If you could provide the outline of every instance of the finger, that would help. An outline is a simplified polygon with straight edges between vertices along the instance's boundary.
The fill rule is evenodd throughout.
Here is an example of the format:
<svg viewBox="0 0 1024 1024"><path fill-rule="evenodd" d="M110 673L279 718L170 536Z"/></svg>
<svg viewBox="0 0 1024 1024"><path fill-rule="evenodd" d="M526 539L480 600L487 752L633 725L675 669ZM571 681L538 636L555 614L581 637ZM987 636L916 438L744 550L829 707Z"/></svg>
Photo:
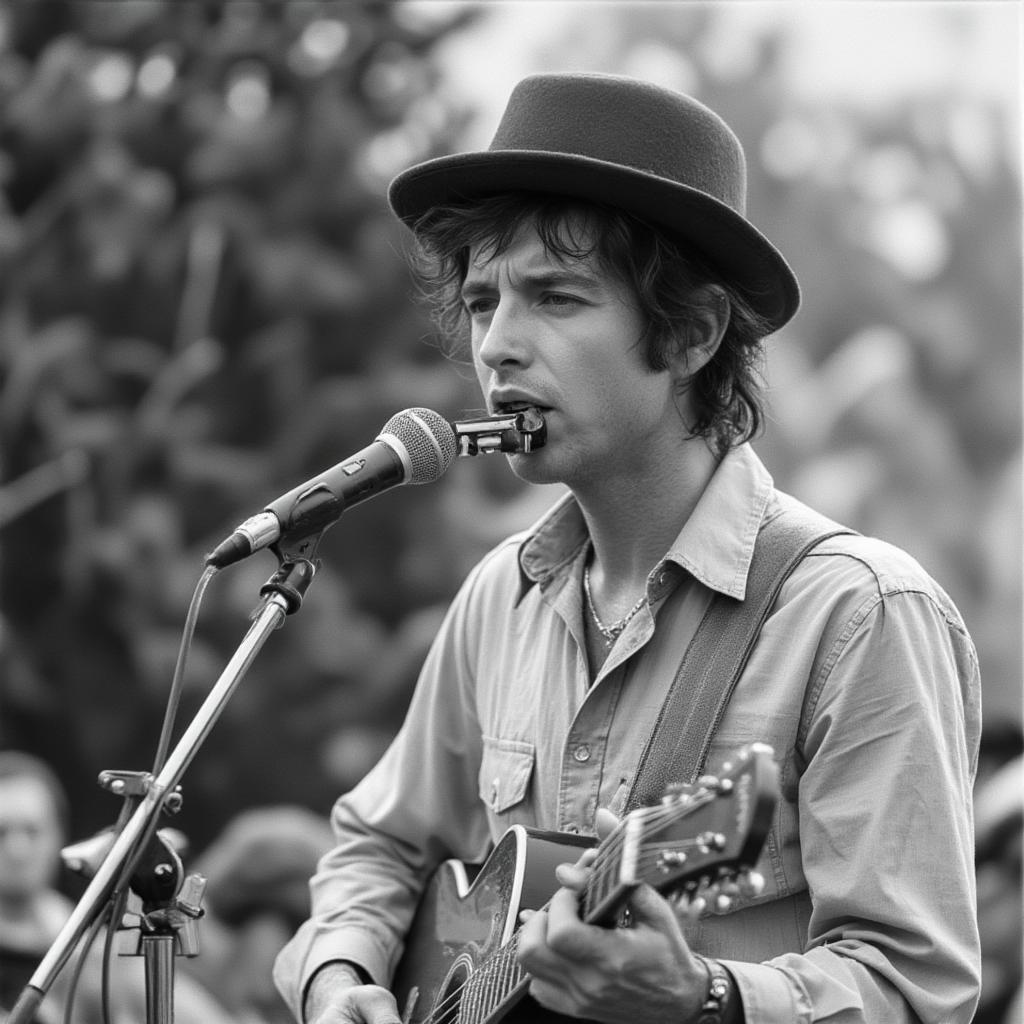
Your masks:
<svg viewBox="0 0 1024 1024"><path fill-rule="evenodd" d="M615 814L606 808L601 807L597 809L595 817L595 826L598 835L602 840L606 838L618 827L620 820Z"/></svg>
<svg viewBox="0 0 1024 1024"><path fill-rule="evenodd" d="M578 893L583 890L592 872L590 868L579 864L560 864L555 867L555 876L560 886L569 888Z"/></svg>
<svg viewBox="0 0 1024 1024"><path fill-rule="evenodd" d="M629 901L630 913L634 927L643 924L661 931L668 929L675 931L679 929L678 921L671 904L652 887L645 884L637 887L631 895Z"/></svg>
<svg viewBox="0 0 1024 1024"><path fill-rule="evenodd" d="M368 1024L402 1024L395 998L388 990L377 986L363 986L356 989L350 990L360 1015L357 1019Z"/></svg>
<svg viewBox="0 0 1024 1024"><path fill-rule="evenodd" d="M547 914L545 910L525 910L520 913L521 926L518 932L518 956L525 966L527 961L532 959L546 946Z"/></svg>
<svg viewBox="0 0 1024 1024"><path fill-rule="evenodd" d="M402 1024L395 999L388 990L375 986L358 986L347 990L336 1003L332 1003L313 1019L312 1024Z"/></svg>
<svg viewBox="0 0 1024 1024"><path fill-rule="evenodd" d="M561 888L555 894L549 904L547 916L545 938L547 946L559 956L575 961L587 960L593 955L595 942L594 937L590 932L597 930L582 922L579 916L579 906L577 893L571 889Z"/></svg>
<svg viewBox="0 0 1024 1024"><path fill-rule="evenodd" d="M585 849L574 864L566 863L557 865L555 871L556 877L560 884L579 890L584 886L591 873L591 868L597 858L599 851L597 845Z"/></svg>

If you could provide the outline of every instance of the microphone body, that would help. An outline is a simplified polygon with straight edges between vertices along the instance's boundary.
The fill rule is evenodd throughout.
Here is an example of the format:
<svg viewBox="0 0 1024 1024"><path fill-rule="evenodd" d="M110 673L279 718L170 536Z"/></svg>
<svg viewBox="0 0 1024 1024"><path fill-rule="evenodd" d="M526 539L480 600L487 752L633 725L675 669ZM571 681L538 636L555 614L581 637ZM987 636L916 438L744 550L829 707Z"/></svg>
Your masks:
<svg viewBox="0 0 1024 1024"><path fill-rule="evenodd" d="M451 425L439 414L427 409L409 409L391 418L373 443L345 460L294 488L267 505L263 511L243 521L206 559L206 565L222 568L244 558L258 550L283 541L294 543L321 533L339 519L345 510L385 490L404 483L421 484L439 479L450 466L456 452L455 434Z"/></svg>

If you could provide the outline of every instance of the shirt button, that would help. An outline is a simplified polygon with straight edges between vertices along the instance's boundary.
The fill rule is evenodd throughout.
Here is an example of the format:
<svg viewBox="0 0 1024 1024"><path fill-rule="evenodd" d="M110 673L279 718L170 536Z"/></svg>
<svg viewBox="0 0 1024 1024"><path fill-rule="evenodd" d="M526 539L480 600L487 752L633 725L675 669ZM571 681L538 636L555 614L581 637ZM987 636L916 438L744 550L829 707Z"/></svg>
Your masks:
<svg viewBox="0 0 1024 1024"><path fill-rule="evenodd" d="M573 756L577 762L584 763L590 759L591 751L587 744L581 744L574 749Z"/></svg>
<svg viewBox="0 0 1024 1024"><path fill-rule="evenodd" d="M499 794L500 790L499 786L500 780L496 778L492 783L490 799L490 802L492 810L497 811L499 800Z"/></svg>

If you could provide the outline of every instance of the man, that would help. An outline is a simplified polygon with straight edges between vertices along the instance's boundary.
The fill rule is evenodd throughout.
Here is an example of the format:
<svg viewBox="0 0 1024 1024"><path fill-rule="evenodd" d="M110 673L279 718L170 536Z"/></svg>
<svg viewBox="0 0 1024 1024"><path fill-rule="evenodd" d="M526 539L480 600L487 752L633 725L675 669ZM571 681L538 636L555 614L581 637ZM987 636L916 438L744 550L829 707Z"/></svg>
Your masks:
<svg viewBox="0 0 1024 1024"><path fill-rule="evenodd" d="M71 909L70 901L53 887L59 868L59 854L67 828L67 801L62 786L47 764L27 753L7 750L0 752L0 982L0 1016L11 1009L39 961L62 927Z"/></svg>
<svg viewBox="0 0 1024 1024"><path fill-rule="evenodd" d="M397 1021L400 1009L386 990L426 876L445 857L478 863L511 823L593 835L627 808L641 755L683 655L713 600L742 605L759 530L799 505L778 491L748 444L762 417L756 372L762 339L790 319L799 303L796 281L784 259L744 216L745 172L741 144L716 114L686 96L629 79L599 75L539 75L517 85L489 151L441 158L408 170L391 185L390 204L416 234L442 326L466 344L491 413L535 407L547 421L547 445L509 458L513 471L528 482L564 482L571 492L531 529L502 543L477 566L457 596L427 659L404 726L380 764L334 808L337 845L312 881L312 916L278 958L276 979L297 1018L315 1024ZM979 987L969 810L979 727L979 680L974 648L951 601L911 558L880 541L847 534L823 540L792 572L775 602L724 712L708 736L711 764L751 741L771 744L780 765L781 796L764 856L767 890L685 924L656 890L642 885L631 898L629 927L606 929L582 922L577 901L591 861L558 869L559 888L546 909L524 917L517 952L537 1002L560 1013L606 1022L969 1022Z"/></svg>
<svg viewBox="0 0 1024 1024"><path fill-rule="evenodd" d="M0 750L0 1022L6 1019L38 965L59 934L74 906L56 887L61 863L61 850L68 831L69 806L63 785L48 764L33 755L18 750ZM76 988L72 966L64 968L34 1015L35 1024L56 1024L65 1018L71 1000L73 1019L81 1024L96 1022L123 1024L144 1019L147 1005L142 958L113 956L110 1017L105 1014L101 995L102 943L93 945ZM202 988L186 977L179 977L175 997L177 1020L182 1024L228 1024L231 1019Z"/></svg>

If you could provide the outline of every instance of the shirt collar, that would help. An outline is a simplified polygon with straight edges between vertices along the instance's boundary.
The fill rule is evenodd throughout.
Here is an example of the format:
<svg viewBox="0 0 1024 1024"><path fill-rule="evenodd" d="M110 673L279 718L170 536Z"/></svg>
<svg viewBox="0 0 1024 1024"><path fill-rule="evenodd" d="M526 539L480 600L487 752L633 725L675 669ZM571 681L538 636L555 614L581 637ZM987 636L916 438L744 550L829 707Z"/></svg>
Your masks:
<svg viewBox="0 0 1024 1024"><path fill-rule="evenodd" d="M676 563L709 588L740 600L745 596L747 578L757 535L774 489L772 478L749 444L743 444L727 452L711 478L697 505L666 554L665 559ZM585 523L575 499L569 494L557 502L527 533L518 553L523 585L520 598L533 583L544 585L576 558L588 539Z"/></svg>
<svg viewBox="0 0 1024 1024"><path fill-rule="evenodd" d="M740 600L745 597L747 578L757 536L774 489L773 479L748 443L730 450L722 460L697 504L666 556L687 570L708 587Z"/></svg>

